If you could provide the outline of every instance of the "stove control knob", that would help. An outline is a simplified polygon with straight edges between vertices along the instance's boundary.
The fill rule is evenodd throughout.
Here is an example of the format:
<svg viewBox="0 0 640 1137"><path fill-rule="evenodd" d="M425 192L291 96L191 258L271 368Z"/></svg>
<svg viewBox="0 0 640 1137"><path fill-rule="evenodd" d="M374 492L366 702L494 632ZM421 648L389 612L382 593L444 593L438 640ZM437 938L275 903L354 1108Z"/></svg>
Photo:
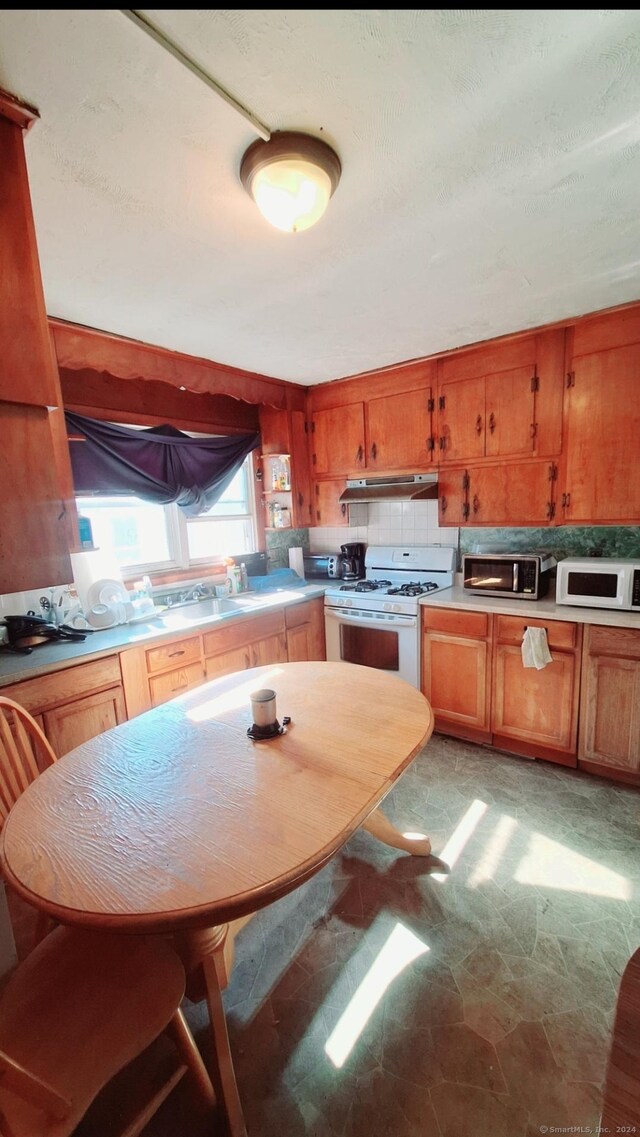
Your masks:
<svg viewBox="0 0 640 1137"><path fill-rule="evenodd" d="M385 602L384 606L384 610L390 612L401 612L401 606L396 603Z"/></svg>

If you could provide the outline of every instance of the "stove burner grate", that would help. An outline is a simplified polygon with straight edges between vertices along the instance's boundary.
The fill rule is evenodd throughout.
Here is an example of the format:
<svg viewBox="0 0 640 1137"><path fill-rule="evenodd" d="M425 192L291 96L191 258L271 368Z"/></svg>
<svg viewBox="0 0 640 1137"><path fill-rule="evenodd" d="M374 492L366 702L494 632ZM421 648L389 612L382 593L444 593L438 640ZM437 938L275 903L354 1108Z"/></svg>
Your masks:
<svg viewBox="0 0 640 1137"><path fill-rule="evenodd" d="M359 593L375 591L379 589L390 585L392 581L386 580L363 580L340 586L341 591L359 592Z"/></svg>
<svg viewBox="0 0 640 1137"><path fill-rule="evenodd" d="M398 595L412 597L419 596L431 591L437 590L438 585L433 582L420 583L416 582L408 582L408 583L389 588L388 595Z"/></svg>

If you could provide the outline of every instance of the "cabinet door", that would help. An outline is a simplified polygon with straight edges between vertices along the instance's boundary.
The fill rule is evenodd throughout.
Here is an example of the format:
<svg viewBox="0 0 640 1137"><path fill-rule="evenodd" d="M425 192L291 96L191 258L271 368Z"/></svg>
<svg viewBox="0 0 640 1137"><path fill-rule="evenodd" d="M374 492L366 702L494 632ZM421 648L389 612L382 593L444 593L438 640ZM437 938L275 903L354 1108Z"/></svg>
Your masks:
<svg viewBox="0 0 640 1137"><path fill-rule="evenodd" d="M601 522L640 523L640 479L637 473L640 429L640 343L584 355L573 361L565 403L565 439L566 469L563 493L560 500L563 520L574 522Z"/></svg>
<svg viewBox="0 0 640 1137"><path fill-rule="evenodd" d="M300 662L312 659L311 628L310 622L306 622L287 630L287 654L289 662Z"/></svg>
<svg viewBox="0 0 640 1137"><path fill-rule="evenodd" d="M520 645L497 644L495 648L492 719L493 733L549 748L573 753L576 749L577 733L578 663L575 654L553 651L553 662L540 670L523 667Z"/></svg>
<svg viewBox="0 0 640 1137"><path fill-rule="evenodd" d="M291 465L292 487L292 527L307 527L312 522L312 495L309 462L308 437L305 427L305 414L300 411L291 411L290 415L291 427Z"/></svg>
<svg viewBox="0 0 640 1137"><path fill-rule="evenodd" d="M640 660L590 654L584 659L579 758L629 772L640 773Z"/></svg>
<svg viewBox="0 0 640 1137"><path fill-rule="evenodd" d="M475 526L496 525L543 525L549 523L553 515L554 468L548 461L529 463L509 463L498 466L488 466L475 468L470 471L468 498L469 504L468 523Z"/></svg>
<svg viewBox="0 0 640 1137"><path fill-rule="evenodd" d="M254 667L287 661L287 643L285 633L280 633L255 642L250 645L251 662L251 666Z"/></svg>
<svg viewBox="0 0 640 1137"><path fill-rule="evenodd" d="M230 650L205 659L205 671L207 680L216 678L239 671L247 670L253 666L251 654L251 645L247 644L245 646Z"/></svg>
<svg viewBox="0 0 640 1137"><path fill-rule="evenodd" d="M489 727L490 657L490 643L486 640L452 635L442 632L428 630L423 632L423 672L422 689L438 718L470 728L487 731Z"/></svg>
<svg viewBox="0 0 640 1137"><path fill-rule="evenodd" d="M287 648L289 661L318 661L326 659L324 615L324 603L322 599L316 599L285 609L285 619L287 631Z"/></svg>
<svg viewBox="0 0 640 1137"><path fill-rule="evenodd" d="M65 524L65 506L58 489L55 452L47 408L24 406L14 403L0 403L0 486L0 593L4 594L68 583L72 578Z"/></svg>
<svg viewBox="0 0 640 1137"><path fill-rule="evenodd" d="M469 472L465 469L452 470L441 467L438 478L438 518L440 527L451 526L461 526L468 518L468 486Z"/></svg>
<svg viewBox="0 0 640 1137"><path fill-rule="evenodd" d="M433 464L435 455L432 446L432 413L429 407L432 396L431 387L369 400L365 406L367 423L366 466L371 469L389 470L399 468L418 471Z"/></svg>
<svg viewBox="0 0 640 1137"><path fill-rule="evenodd" d="M485 377L481 376L453 382L442 381L439 388L438 411L438 455L441 462L465 461L485 457Z"/></svg>
<svg viewBox="0 0 640 1137"><path fill-rule="evenodd" d="M345 488L345 479L333 479L329 480L316 481L314 494L315 504L313 526L348 526L348 509L346 504L339 501L339 497Z"/></svg>
<svg viewBox="0 0 640 1137"><path fill-rule="evenodd" d="M313 414L311 447L312 451L312 471L314 475L325 474L347 474L357 472L365 467L364 411L362 402L317 411Z"/></svg>
<svg viewBox="0 0 640 1137"><path fill-rule="evenodd" d="M534 455L537 428L535 421L535 394L531 366L525 366L486 376L486 396L485 453L487 457Z"/></svg>
<svg viewBox="0 0 640 1137"><path fill-rule="evenodd" d="M88 695L47 712L43 716L45 732L59 758L81 744L124 721L126 717L124 698L122 688L118 687L105 691Z"/></svg>

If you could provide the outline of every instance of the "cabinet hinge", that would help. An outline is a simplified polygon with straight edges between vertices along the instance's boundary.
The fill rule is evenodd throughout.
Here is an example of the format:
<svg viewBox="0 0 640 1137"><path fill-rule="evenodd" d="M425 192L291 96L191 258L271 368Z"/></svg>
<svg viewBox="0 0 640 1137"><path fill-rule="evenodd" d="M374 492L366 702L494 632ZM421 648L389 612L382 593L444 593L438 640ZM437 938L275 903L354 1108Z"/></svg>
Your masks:
<svg viewBox="0 0 640 1137"><path fill-rule="evenodd" d="M468 491L470 484L470 474L466 470L462 478L462 488L464 491Z"/></svg>
<svg viewBox="0 0 640 1137"><path fill-rule="evenodd" d="M315 433L316 425L314 420L312 420L310 429L312 433Z"/></svg>
<svg viewBox="0 0 640 1137"><path fill-rule="evenodd" d="M431 452L435 450L435 440L434 436L429 436L426 441L427 451Z"/></svg>
<svg viewBox="0 0 640 1137"><path fill-rule="evenodd" d="M532 423L531 424L530 429L530 433L531 439L535 439L537 432L538 426L536 422Z"/></svg>
<svg viewBox="0 0 640 1137"><path fill-rule="evenodd" d="M575 373L576 372L572 371L567 373L566 378L566 388L570 388L575 386Z"/></svg>
<svg viewBox="0 0 640 1137"><path fill-rule="evenodd" d="M316 463L316 455L314 452L312 455L312 464L315 465Z"/></svg>
<svg viewBox="0 0 640 1137"><path fill-rule="evenodd" d="M438 405L440 411L445 409L446 401L446 396L440 396L438 401Z"/></svg>
<svg viewBox="0 0 640 1137"><path fill-rule="evenodd" d="M531 379L531 391L536 393L539 389L539 378L535 373Z"/></svg>
<svg viewBox="0 0 640 1137"><path fill-rule="evenodd" d="M470 507L469 503L465 501L462 506L462 514L463 520L467 520L469 516L470 511Z"/></svg>
<svg viewBox="0 0 640 1137"><path fill-rule="evenodd" d="M549 466L548 479L551 483L557 480L558 468L554 463Z"/></svg>
<svg viewBox="0 0 640 1137"><path fill-rule="evenodd" d="M435 409L435 399L431 397L427 399L427 410L432 413Z"/></svg>
<svg viewBox="0 0 640 1137"><path fill-rule="evenodd" d="M308 421L306 420L305 419L304 426L305 433L308 433L309 427Z"/></svg>
<svg viewBox="0 0 640 1137"><path fill-rule="evenodd" d="M556 506L554 501L548 501L547 506L547 519L552 521L555 516Z"/></svg>

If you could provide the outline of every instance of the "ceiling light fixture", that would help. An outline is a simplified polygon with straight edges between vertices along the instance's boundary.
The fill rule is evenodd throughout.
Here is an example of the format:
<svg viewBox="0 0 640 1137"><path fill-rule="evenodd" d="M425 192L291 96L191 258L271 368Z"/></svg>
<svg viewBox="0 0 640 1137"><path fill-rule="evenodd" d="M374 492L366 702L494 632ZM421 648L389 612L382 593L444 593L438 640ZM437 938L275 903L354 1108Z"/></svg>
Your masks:
<svg viewBox="0 0 640 1137"><path fill-rule="evenodd" d="M313 226L323 215L340 179L341 163L335 151L324 141L305 133L283 131L272 135L268 141L256 140L244 154L240 168L240 178L244 187L253 199L266 220L281 231L300 232Z"/></svg>

